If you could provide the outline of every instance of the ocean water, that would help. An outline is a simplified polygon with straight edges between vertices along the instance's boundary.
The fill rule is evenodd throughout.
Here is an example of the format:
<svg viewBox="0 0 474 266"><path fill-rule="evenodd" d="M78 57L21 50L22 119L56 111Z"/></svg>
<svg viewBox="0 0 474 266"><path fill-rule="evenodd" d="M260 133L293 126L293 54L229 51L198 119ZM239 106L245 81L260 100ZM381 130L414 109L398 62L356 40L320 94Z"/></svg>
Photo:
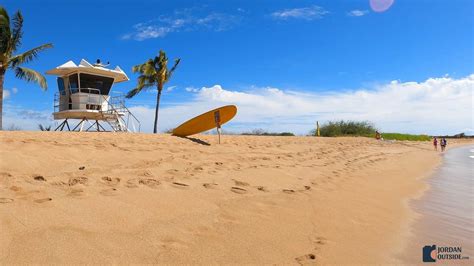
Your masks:
<svg viewBox="0 0 474 266"><path fill-rule="evenodd" d="M413 238L409 245L409 248L404 255L404 261L411 263L422 264L422 248L427 245L437 245L437 247L462 247L462 256L471 257L467 260L439 260L435 263L463 264L474 265L474 152L474 146L462 146L464 147L454 148L449 150L443 154L443 163L432 177L425 181L430 185L430 189L419 199L411 201L410 205L417 213L421 214L420 219L416 221L413 227Z"/></svg>

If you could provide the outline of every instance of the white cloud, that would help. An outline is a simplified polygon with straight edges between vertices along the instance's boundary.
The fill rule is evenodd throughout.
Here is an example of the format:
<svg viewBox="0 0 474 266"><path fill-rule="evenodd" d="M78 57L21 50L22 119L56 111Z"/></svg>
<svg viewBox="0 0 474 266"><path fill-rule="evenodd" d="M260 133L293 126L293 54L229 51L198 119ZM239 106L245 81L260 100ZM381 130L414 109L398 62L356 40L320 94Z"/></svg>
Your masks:
<svg viewBox="0 0 474 266"><path fill-rule="evenodd" d="M38 125L41 124L47 126L55 124L52 118L51 110L33 110L9 104L5 104L3 110L3 128L6 129L13 127L23 130L38 130Z"/></svg>
<svg viewBox="0 0 474 266"><path fill-rule="evenodd" d="M3 99L5 100L9 98L11 94L9 90L5 89L3 92Z"/></svg>
<svg viewBox="0 0 474 266"><path fill-rule="evenodd" d="M170 86L166 88L166 91L169 92L173 91L176 87L177 89L177 86Z"/></svg>
<svg viewBox="0 0 474 266"><path fill-rule="evenodd" d="M300 8L286 9L277 11L272 13L271 15L273 18L285 20L290 19L300 19L309 20L320 19L324 17L324 16L330 12L327 11L323 8L319 6L314 5L314 6Z"/></svg>
<svg viewBox="0 0 474 266"><path fill-rule="evenodd" d="M187 87L184 89L188 92L194 92L195 93L199 91L199 89L194 87Z"/></svg>
<svg viewBox="0 0 474 266"><path fill-rule="evenodd" d="M240 22L241 17L228 14L214 12L202 15L198 15L196 9L185 9L187 10L175 11L173 15L167 16L161 16L157 19L151 20L147 22L135 24L133 32L122 35L121 39L126 40L133 39L139 41L156 38L166 37L169 33L187 31L194 31L204 29L215 31L224 31L230 29Z"/></svg>
<svg viewBox="0 0 474 266"><path fill-rule="evenodd" d="M422 82L404 82L394 81L374 88L343 92L307 93L288 91L267 87L244 92L223 89L220 85L202 88L197 91L193 100L189 102L165 107L160 110L160 131L175 127L186 120L213 108L228 104L234 104L238 106L238 113L235 119L225 126L226 130L245 131L255 128L263 128L270 131L287 131L304 134L313 128L316 121L323 122L333 120L368 120L373 122L384 132L424 133L431 134L454 134L473 130L473 100L474 74L464 78L456 79L447 77L437 78L431 78ZM139 118L145 131L151 131L154 115L154 107L136 106L130 108Z"/></svg>
<svg viewBox="0 0 474 266"><path fill-rule="evenodd" d="M11 94L15 94L19 91L18 90L15 86L14 88L10 89L12 90L4 89L3 94L3 98L4 100L8 99L13 95Z"/></svg>
<svg viewBox="0 0 474 266"><path fill-rule="evenodd" d="M370 12L367 10L361 10L355 9L357 10L352 10L347 13L348 16L356 17L360 17L368 14Z"/></svg>

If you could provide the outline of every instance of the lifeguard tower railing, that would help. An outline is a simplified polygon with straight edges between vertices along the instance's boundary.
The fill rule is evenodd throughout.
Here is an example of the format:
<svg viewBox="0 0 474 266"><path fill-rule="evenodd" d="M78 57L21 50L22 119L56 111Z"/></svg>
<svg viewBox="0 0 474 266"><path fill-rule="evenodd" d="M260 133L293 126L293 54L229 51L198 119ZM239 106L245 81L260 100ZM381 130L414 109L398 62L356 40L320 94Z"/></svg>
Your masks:
<svg viewBox="0 0 474 266"><path fill-rule="evenodd" d="M87 111L93 110L94 111L98 111L101 115L102 120L107 122L114 131L139 132L141 131L141 126L140 122L137 118L125 105L125 95L110 96L101 94L100 90L93 88L74 88L70 90L72 95L77 93L81 93L80 105L85 105ZM54 113L69 110L81 111L85 109L74 106L76 103L68 101L67 102L61 101L61 96L67 97L64 91L62 92L56 92L54 96ZM63 106L67 104L67 107Z"/></svg>

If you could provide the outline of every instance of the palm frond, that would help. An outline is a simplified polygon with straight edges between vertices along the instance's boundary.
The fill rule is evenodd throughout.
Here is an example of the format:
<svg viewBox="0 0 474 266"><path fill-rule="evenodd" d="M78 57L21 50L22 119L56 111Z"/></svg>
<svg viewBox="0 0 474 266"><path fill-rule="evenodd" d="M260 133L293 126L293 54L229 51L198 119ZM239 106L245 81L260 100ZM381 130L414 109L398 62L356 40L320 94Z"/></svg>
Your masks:
<svg viewBox="0 0 474 266"><path fill-rule="evenodd" d="M153 67L153 61L152 59L148 59L145 63L137 65L132 67L132 72L135 73L139 73L143 74L147 73L147 72L152 74L152 71L150 71Z"/></svg>
<svg viewBox="0 0 474 266"><path fill-rule="evenodd" d="M5 55L3 54L8 54L10 39L11 39L10 20L8 13L1 5L0 7L0 54Z"/></svg>
<svg viewBox="0 0 474 266"><path fill-rule="evenodd" d="M130 99L131 98L138 94L141 90L141 89L137 87L138 88L135 88L131 90L127 93L126 98Z"/></svg>
<svg viewBox="0 0 474 266"><path fill-rule="evenodd" d="M153 60L150 59L147 63L143 65L143 66L140 73L144 75L151 76L156 76L156 69L154 63L153 65Z"/></svg>
<svg viewBox="0 0 474 266"><path fill-rule="evenodd" d="M10 26L10 21L8 13L4 7L0 6L0 27L4 27L5 26L9 28Z"/></svg>
<svg viewBox="0 0 474 266"><path fill-rule="evenodd" d="M23 23L23 17L20 11L17 11L14 16L13 19L13 24L12 37L10 41L10 46L12 51L16 51L17 48L21 45L21 41L23 33L22 31Z"/></svg>
<svg viewBox="0 0 474 266"><path fill-rule="evenodd" d="M154 76L140 75L138 78L138 86L142 87L146 87L147 88L152 86L156 84L156 81Z"/></svg>
<svg viewBox="0 0 474 266"><path fill-rule="evenodd" d="M140 78L144 76L140 76L139 79L139 81L137 87L131 90L127 93L126 98L131 98L135 96L141 92L141 91L149 88L155 86L155 84L154 83L150 83L146 81L141 81L141 79Z"/></svg>
<svg viewBox="0 0 474 266"><path fill-rule="evenodd" d="M165 68L167 67L167 63L168 59L165 52L162 49L161 51L160 49L159 54L154 60L154 64L156 68L161 69L164 67Z"/></svg>
<svg viewBox="0 0 474 266"><path fill-rule="evenodd" d="M133 66L132 68L132 72L135 73L141 73L141 71L144 67L145 64L147 64L147 62L145 63Z"/></svg>
<svg viewBox="0 0 474 266"><path fill-rule="evenodd" d="M162 50L160 50L158 55L144 63L133 67L132 70L134 73L138 73L142 74L138 77L137 86L128 93L126 97L131 98L138 94L144 89L154 86L156 86L160 92L163 88L165 83L167 83L180 62L180 59L176 59L172 68L169 71L167 66L168 60L166 53Z"/></svg>
<svg viewBox="0 0 474 266"><path fill-rule="evenodd" d="M42 131L51 131L51 126L43 126L42 124L38 124L39 129Z"/></svg>
<svg viewBox="0 0 474 266"><path fill-rule="evenodd" d="M175 59L175 62L173 66L168 72L166 79L167 81L169 80L176 69L181 60L182 59L177 58L179 59Z"/></svg>
<svg viewBox="0 0 474 266"><path fill-rule="evenodd" d="M37 47L30 50L21 54L11 57L9 61L10 68L14 68L25 63L31 62L32 61L37 58L39 53L54 46L50 43L49 43Z"/></svg>
<svg viewBox="0 0 474 266"><path fill-rule="evenodd" d="M20 79L22 79L28 82L33 82L39 84L40 87L45 90L47 89L47 85L45 77L38 72L34 70L28 68L20 67L16 67L15 70L15 76Z"/></svg>

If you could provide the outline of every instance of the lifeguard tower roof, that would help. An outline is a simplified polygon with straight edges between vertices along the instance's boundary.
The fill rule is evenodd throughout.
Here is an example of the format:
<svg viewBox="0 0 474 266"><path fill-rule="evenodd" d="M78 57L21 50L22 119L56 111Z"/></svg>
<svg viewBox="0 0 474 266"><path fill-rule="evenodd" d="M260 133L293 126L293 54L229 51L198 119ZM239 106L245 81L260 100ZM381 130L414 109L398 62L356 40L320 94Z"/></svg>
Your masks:
<svg viewBox="0 0 474 266"><path fill-rule="evenodd" d="M124 72L118 65L115 69L107 69L100 65L94 64L94 65L83 59L82 59L77 66L73 61L69 61L53 69L47 71L46 73L52 75L62 76L66 76L70 74L78 72L108 77L114 79L114 83L124 82L129 80L128 76Z"/></svg>

